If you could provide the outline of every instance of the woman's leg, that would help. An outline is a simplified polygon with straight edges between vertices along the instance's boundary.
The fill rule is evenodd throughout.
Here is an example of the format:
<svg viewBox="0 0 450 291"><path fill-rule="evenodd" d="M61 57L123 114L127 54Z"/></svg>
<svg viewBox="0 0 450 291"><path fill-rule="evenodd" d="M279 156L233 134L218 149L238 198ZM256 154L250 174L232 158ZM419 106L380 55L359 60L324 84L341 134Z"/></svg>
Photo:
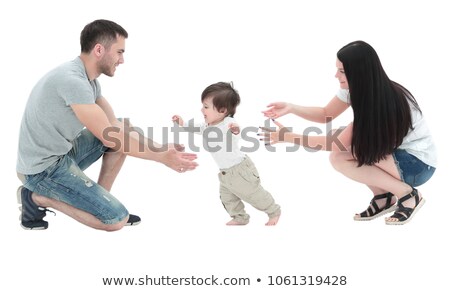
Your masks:
<svg viewBox="0 0 450 291"><path fill-rule="evenodd" d="M364 165L360 167L357 166L357 162L350 152L332 152L330 155L330 161L332 165L336 170L352 180L365 184L373 191L375 195L388 192L392 193L399 199L412 192L412 187L401 180L400 174L394 160L392 155L387 156L387 158L372 166ZM409 199L403 203L404 206L413 208L415 207L415 203L414 199Z"/></svg>
<svg viewBox="0 0 450 291"><path fill-rule="evenodd" d="M372 166L364 165L360 167L357 166L357 162L350 152L333 152L330 156L330 162L335 169L349 178L353 180L364 184L377 190L385 190L382 192L390 192L398 197L402 197L408 194L412 191L412 187L402 181L394 160L391 154L387 158Z"/></svg>

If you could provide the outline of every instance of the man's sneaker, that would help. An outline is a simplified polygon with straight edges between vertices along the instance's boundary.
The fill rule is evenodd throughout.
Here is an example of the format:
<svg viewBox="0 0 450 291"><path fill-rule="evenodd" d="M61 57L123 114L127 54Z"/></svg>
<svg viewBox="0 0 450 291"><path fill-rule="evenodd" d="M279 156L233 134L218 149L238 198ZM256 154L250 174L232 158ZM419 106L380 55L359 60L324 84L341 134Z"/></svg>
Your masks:
<svg viewBox="0 0 450 291"><path fill-rule="evenodd" d="M141 221L140 217L136 215L130 214L129 213L129 218L126 224L126 226L129 226L138 225Z"/></svg>
<svg viewBox="0 0 450 291"><path fill-rule="evenodd" d="M46 209L38 206L33 201L31 196L32 192L26 188L22 186L20 186L17 191L17 199L21 213L20 217L21 223L22 228L29 230L42 230L48 228L48 222L43 220L46 215Z"/></svg>

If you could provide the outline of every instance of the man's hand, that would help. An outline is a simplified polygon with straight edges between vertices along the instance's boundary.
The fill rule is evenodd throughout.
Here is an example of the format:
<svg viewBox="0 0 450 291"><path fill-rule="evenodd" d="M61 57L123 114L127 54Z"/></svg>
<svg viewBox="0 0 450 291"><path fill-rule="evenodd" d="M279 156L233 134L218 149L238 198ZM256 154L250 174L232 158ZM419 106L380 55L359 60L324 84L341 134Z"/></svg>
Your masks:
<svg viewBox="0 0 450 291"><path fill-rule="evenodd" d="M180 152L174 149L170 149L167 151L162 153L163 155L161 162L168 167L175 171L182 173L188 171L193 170L199 165L193 160L197 159L197 155L192 153L188 153Z"/></svg>
<svg viewBox="0 0 450 291"><path fill-rule="evenodd" d="M181 144L178 144L171 143L163 145L163 148L171 149L175 149L176 151L183 152L185 151L185 146Z"/></svg>

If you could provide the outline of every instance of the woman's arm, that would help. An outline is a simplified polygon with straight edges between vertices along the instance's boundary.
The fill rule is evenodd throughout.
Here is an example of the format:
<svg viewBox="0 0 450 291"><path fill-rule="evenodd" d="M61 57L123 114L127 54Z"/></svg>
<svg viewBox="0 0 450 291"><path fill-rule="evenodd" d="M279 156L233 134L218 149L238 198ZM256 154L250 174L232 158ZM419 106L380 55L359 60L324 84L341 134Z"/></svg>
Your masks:
<svg viewBox="0 0 450 291"><path fill-rule="evenodd" d="M297 134L290 131L280 123L276 121L273 122L279 127L275 131L268 128L261 128L263 133L258 135L264 136L264 140L266 144L275 144L280 142L284 142L298 144L302 146L316 150L335 151L346 151L350 150L352 134L353 123L350 123L347 127L343 127L332 131L326 135L320 135L314 136Z"/></svg>
<svg viewBox="0 0 450 291"><path fill-rule="evenodd" d="M278 102L272 103L268 105L269 109L263 112L264 116L274 119L274 118L278 118L289 113L291 113L310 121L321 123L325 123L330 121L338 116L348 108L350 105L342 101L335 95L325 107L310 107L297 105L290 103L282 102Z"/></svg>

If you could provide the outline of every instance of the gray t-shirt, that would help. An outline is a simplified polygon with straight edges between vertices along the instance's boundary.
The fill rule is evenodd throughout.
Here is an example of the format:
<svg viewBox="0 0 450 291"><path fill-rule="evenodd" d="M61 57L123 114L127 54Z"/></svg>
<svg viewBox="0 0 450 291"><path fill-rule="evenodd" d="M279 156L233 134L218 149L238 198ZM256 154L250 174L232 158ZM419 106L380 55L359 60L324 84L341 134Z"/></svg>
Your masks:
<svg viewBox="0 0 450 291"><path fill-rule="evenodd" d="M83 129L84 127L78 119L70 106L72 104L93 104L101 94L100 83L96 80L89 81L82 59L77 58L54 69L45 75L36 85L33 89L28 100L22 119L19 136L18 158L16 168L18 173L29 175L40 173L58 160L60 156L68 153L72 148L72 142Z"/></svg>

